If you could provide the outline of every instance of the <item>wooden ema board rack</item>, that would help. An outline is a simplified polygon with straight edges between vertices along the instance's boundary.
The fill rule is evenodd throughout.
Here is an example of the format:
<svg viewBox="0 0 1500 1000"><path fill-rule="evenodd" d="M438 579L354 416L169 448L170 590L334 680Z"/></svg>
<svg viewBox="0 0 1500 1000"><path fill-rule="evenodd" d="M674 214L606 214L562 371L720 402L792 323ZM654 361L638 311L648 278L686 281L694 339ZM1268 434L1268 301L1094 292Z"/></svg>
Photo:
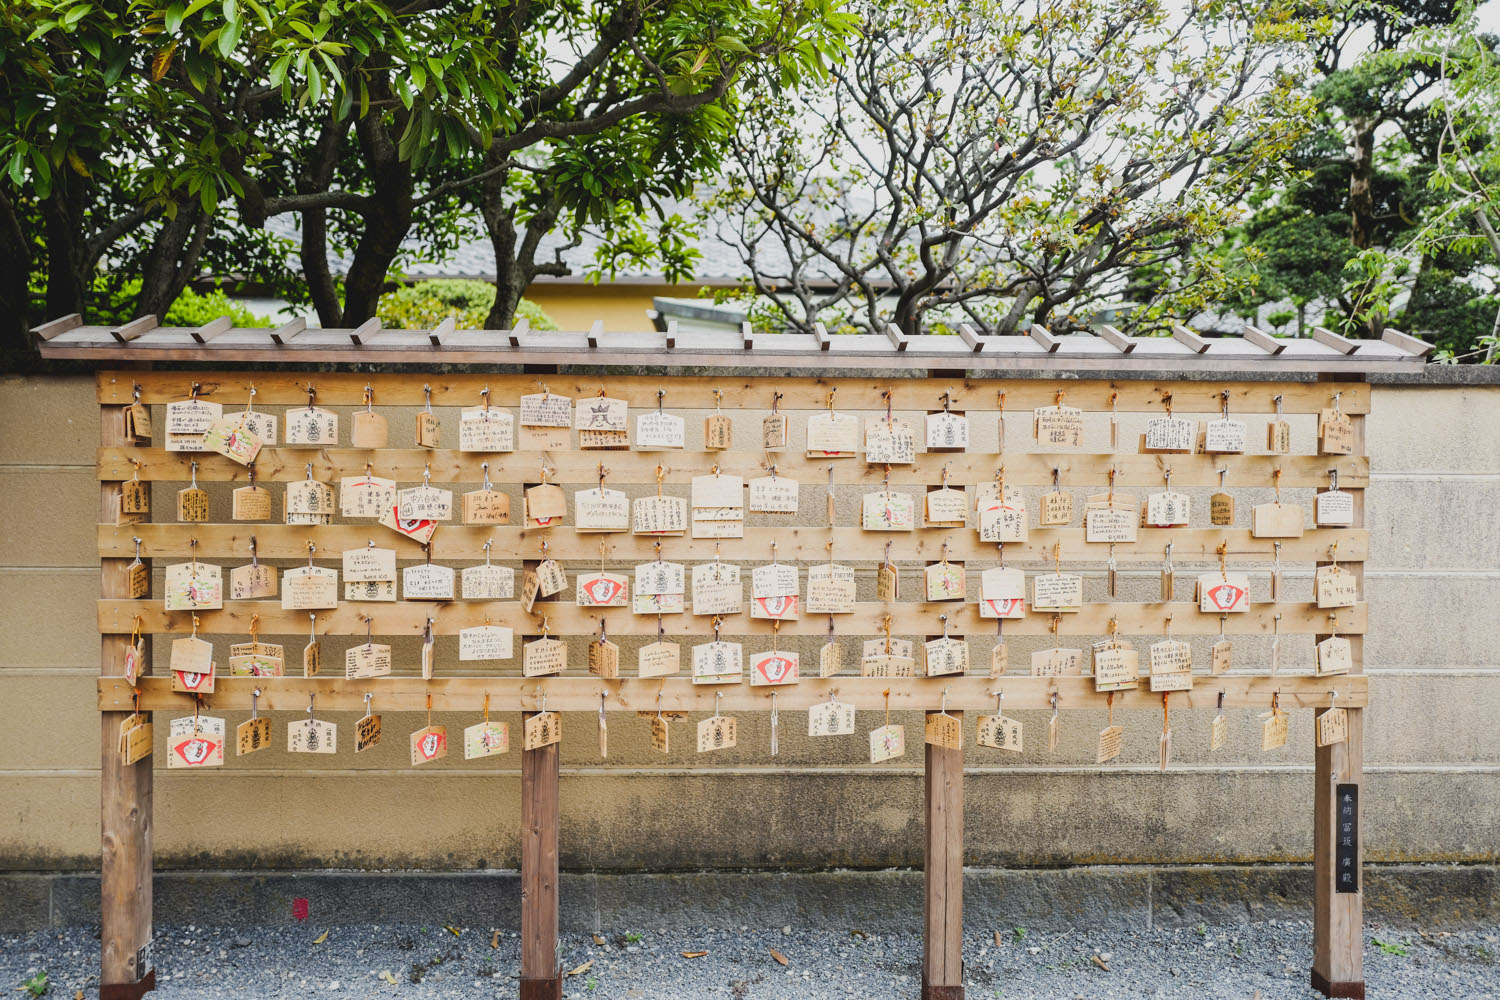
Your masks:
<svg viewBox="0 0 1500 1000"><path fill-rule="evenodd" d="M885 708L926 712L924 997L962 997L963 750L955 742L979 737L1003 690L1005 711L1134 708L1269 711L1269 740L1289 710L1344 710L1345 737L1316 748L1314 984L1330 995L1362 996L1357 796L1362 770L1364 559L1365 422L1371 394L1364 382L1025 380L907 377L887 381L832 377L508 375L105 371L98 376L102 666L99 687L103 751L103 997L134 997L151 987L151 754L124 764L121 723L156 712L221 714L241 723L250 713L350 713L340 724L353 733L370 693L382 711L520 712L532 724L557 712L678 713L713 720L735 712L813 710L835 698L869 723ZM522 749L522 997L558 997L558 743ZM374 547L394 552L390 601L354 601L340 578L331 604L284 607L278 595L232 600L229 573L252 555L280 577L307 565L341 570L343 553ZM151 672L151 646L195 633L210 641L285 640L281 676L237 676L220 664L208 695ZM368 475L452 491L454 510L424 545L388 525L338 514L339 481ZM278 436L246 466L214 452L167 450L167 405L193 399L219 405L229 421L248 407L276 418ZM1200 651L1184 679L1166 655L1156 679L1151 644L1219 635L1227 642L1345 639L1338 677L1274 669L1264 653L1242 654L1221 674ZM436 655L426 678L418 658L397 658L386 676L343 677L346 652L370 642L460 636L481 625L510 629L510 655L477 662ZM741 674L695 684L692 647L708 640L712 618L696 613L692 568L718 560L740 568L739 610L719 613L719 640L741 645ZM523 445L520 397L540 393L569 399L568 424L544 444L500 452L460 449L460 411L486 405L510 418L514 445ZM684 498L681 535L579 531L575 493L600 488L622 491L628 504L658 496ZM633 567L662 560L684 566L679 612L665 590L645 609L577 605L577 576L604 572L639 585ZM488 562L512 571L505 597L412 599L405 570L430 565L461 570ZM706 488L699 507L696 476L763 478L772 473L798 485L791 512L771 515ZM1335 610L1270 589L1272 575L1337 563L1355 597ZM170 566L222 566L223 604L168 611ZM1060 675L1037 674L1021 655L993 668L997 629L1006 641L1047 636L1082 655ZM333 487L334 515L286 524L286 492L309 480ZM509 499L509 523L465 524L461 498L486 480ZM1153 573L1170 561L1174 575L1156 601L1111 597L1115 570ZM288 418L309 405L338 414L337 432L311 445L287 445ZM580 450L579 407L625 421L619 450ZM1038 577L1086 574L1081 603L1058 613L1037 607ZM808 452L809 420L856 421L846 458ZM659 413L683 416L682 447L638 448L638 417ZM1140 678L1109 695L1097 689L1118 650L1090 648L1107 640L1134 645ZM562 487L567 512L554 527L527 520L526 491L544 482ZM1142 527L1127 498L1165 519L1182 516L1152 507L1151 495L1196 490L1184 524ZM1081 434L1076 448L1039 442L1033 410L1063 406L1080 412L1058 418ZM796 683L752 685L758 654L798 651ZM669 676L637 677L638 646L676 644L681 667ZM229 490L251 482L274 500L263 520L233 520ZM525 610L525 582L545 558L561 564L565 586ZM524 676L527 644L561 639L560 675ZM982 612L988 569L1020 570L1023 593L993 591L1003 622ZM814 613L809 576L831 561L853 573ZM945 487L962 493L962 515L925 528L928 492ZM359 412L385 417L389 446L356 447L350 432ZM1209 423L1242 422L1243 452L1205 453ZM618 676L585 663L602 618L618 652ZM967 446L928 449L927 420L966 422ZM1147 448L1146 434L1189 432L1150 423L1171 417L1191 424L1185 452ZM1342 513L1316 525L1307 492L1337 485ZM321 651L321 672L305 677L299 652L311 619ZM416 447L409 428L430 405L439 425L432 447ZM1221 614L1201 591L1220 580L1246 583ZM830 625L844 656L837 676L818 676ZM1287 420L1297 452L1269 453L1269 425ZM1042 493L1068 493L1072 510L1042 523ZM882 654L890 639L913 644L906 677ZM727 447L709 448L707 418L725 416L733 428ZM929 599L929 571L951 589L957 564L962 600ZM121 516L124 492L151 494L152 514ZM783 569L762 596L754 571L774 564ZM202 487L206 513L173 498ZM894 596L877 581L889 565L900 584ZM1048 724L1030 723L1032 747L1047 741ZM900 421L911 427L915 444L891 440ZM592 740L595 732L570 722L566 738ZM868 461L867 448L891 449L893 461ZM760 596L781 619L751 615ZM1321 454L1325 421L1334 446L1348 453ZM774 410L785 423L785 442L767 422ZM1262 525L1253 507L1281 502ZM151 437L139 436L141 410L149 411ZM129 665L137 631L146 655Z"/></svg>

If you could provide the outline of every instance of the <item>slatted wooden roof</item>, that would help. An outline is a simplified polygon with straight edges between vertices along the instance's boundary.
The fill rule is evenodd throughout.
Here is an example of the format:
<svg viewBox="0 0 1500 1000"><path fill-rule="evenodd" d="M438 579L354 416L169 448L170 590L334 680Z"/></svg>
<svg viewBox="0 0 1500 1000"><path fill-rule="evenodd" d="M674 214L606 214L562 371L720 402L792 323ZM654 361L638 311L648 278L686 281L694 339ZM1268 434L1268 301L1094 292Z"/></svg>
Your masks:
<svg viewBox="0 0 1500 1000"><path fill-rule="evenodd" d="M1390 329L1378 340L1353 340L1319 328L1307 339L1275 338L1247 324L1239 336L1207 338L1179 325L1170 337L1128 337L1112 326L1100 325L1091 333L1056 336L1037 326L1028 335L985 336L964 325L957 336L933 335L906 337L891 326L886 335L830 335L820 324L812 334L752 334L747 323L737 332L678 332L674 322L664 331L606 333L600 320L588 331L531 331L523 319L511 330L458 330L451 319L430 330L384 330L376 319L352 329L315 329L298 320L273 329L234 327L226 316L200 327L162 327L152 315L118 326L90 326L73 314L35 328L44 358L204 363L394 363L652 365L665 367L914 368L1014 371L1033 369L1095 370L1105 372L1178 370L1186 377L1236 371L1362 374L1420 369L1432 345Z"/></svg>

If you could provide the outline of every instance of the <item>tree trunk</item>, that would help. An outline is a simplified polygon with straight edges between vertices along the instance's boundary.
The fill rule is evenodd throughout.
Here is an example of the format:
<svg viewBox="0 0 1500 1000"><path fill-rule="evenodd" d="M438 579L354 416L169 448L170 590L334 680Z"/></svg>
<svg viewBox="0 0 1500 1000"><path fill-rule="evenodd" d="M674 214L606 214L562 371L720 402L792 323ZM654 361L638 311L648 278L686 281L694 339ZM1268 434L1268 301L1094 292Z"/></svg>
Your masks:
<svg viewBox="0 0 1500 1000"><path fill-rule="evenodd" d="M47 257L46 310L49 319L73 313L87 316L91 277L83 231L81 206L76 202L80 197L77 185L66 171L57 171L51 195L41 204Z"/></svg>
<svg viewBox="0 0 1500 1000"><path fill-rule="evenodd" d="M20 370L36 358L36 349L29 331L31 307L28 280L31 269L31 249L10 198L0 188L0 259L7 261L7 266L0 268L0 307L6 318L0 333L0 360L7 371Z"/></svg>
<svg viewBox="0 0 1500 1000"><path fill-rule="evenodd" d="M1297 322L1296 337L1301 338L1306 336L1306 303L1297 303Z"/></svg>
<svg viewBox="0 0 1500 1000"><path fill-rule="evenodd" d="M393 134L375 117L367 117L357 122L356 131L374 183L374 192L369 209L362 217L364 225L345 283L345 296L342 320L344 326L357 326L375 315L387 275L410 228L414 211L413 184L410 164L400 160ZM397 118L397 129L403 123Z"/></svg>
<svg viewBox="0 0 1500 1000"><path fill-rule="evenodd" d="M496 296L485 321L486 329L510 329L516 309L525 287L515 262L517 235L513 210L503 198L503 184L485 181L481 196L481 208L495 257L496 278L495 282Z"/></svg>
<svg viewBox="0 0 1500 1000"><path fill-rule="evenodd" d="M1353 157L1349 186L1349 201L1350 219L1349 238L1358 250L1370 249L1374 244L1374 206L1372 185L1374 168L1374 154L1376 119L1360 117L1354 120Z"/></svg>
<svg viewBox="0 0 1500 1000"><path fill-rule="evenodd" d="M321 207L303 211L299 258L314 306L323 327L337 327L342 322L342 312L336 285L327 260L326 210Z"/></svg>
<svg viewBox="0 0 1500 1000"><path fill-rule="evenodd" d="M153 241L142 271L142 288L136 303L136 316L156 315L160 321L190 281L195 277L212 220L196 200L180 203L175 216L164 220Z"/></svg>

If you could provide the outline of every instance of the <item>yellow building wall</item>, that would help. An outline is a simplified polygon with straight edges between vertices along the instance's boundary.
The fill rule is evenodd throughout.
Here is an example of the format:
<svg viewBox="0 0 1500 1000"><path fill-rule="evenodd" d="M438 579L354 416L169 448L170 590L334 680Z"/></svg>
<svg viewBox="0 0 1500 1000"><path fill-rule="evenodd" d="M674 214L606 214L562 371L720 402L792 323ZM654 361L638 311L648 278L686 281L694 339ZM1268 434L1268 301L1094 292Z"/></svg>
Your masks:
<svg viewBox="0 0 1500 1000"><path fill-rule="evenodd" d="M595 320L603 319L605 332L638 332L654 328L645 311L652 308L653 297L691 298L698 296L701 284L682 284L615 282L596 285L576 282L550 282L541 279L527 288L526 297L538 305L565 331L589 330Z"/></svg>

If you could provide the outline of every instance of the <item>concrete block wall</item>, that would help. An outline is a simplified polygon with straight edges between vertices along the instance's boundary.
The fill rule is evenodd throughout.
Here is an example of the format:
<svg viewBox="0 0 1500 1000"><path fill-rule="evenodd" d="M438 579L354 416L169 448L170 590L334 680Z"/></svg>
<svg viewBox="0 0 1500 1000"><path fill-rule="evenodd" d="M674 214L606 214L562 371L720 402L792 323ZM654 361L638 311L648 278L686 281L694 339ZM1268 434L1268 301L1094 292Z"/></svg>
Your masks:
<svg viewBox="0 0 1500 1000"><path fill-rule="evenodd" d="M1376 386L1368 437L1375 472L1369 496L1372 555L1366 575L1372 634L1365 647L1374 705L1367 714L1366 844L1369 861L1495 861L1500 837L1500 686L1494 609L1500 602L1500 387ZM97 866L99 784L94 692L99 646L92 627L99 582L94 551L96 414L93 380L85 378L0 378L0 490L10 518L0 541L0 870L86 870ZM779 757L769 757L766 715L742 716L739 749L704 757L690 747L690 722L674 723L674 751L666 757L650 752L643 723L612 717L609 761L598 760L591 715L566 718L562 799L564 867L582 871L911 866L921 862L919 746L893 767L871 768L862 734L873 720L862 715L856 737L809 741L801 714L782 713ZM1295 713L1288 748L1262 755L1253 711L1231 713L1231 746L1207 753L1209 712L1174 713L1174 765L1165 775L1156 770L1157 712L1116 713L1128 736L1122 762L1101 769L1091 762L1104 711L1064 713L1064 745L1055 757L1044 751L1044 713L1022 713L1029 749L1017 758L971 746L967 786L967 857L974 865L1297 862L1309 858L1313 791L1311 713ZM424 724L420 716L385 713L386 743L368 753L307 761L275 748L204 774L158 770L155 813L156 861L160 869L358 867L448 869L511 867L518 863L519 754L486 766L457 757L420 770L407 766L404 734ZM1124 599L1150 599L1157 585L1154 568L1124 577ZM1284 670L1306 670L1309 640L1285 653ZM1288 580L1294 599L1310 595L1310 573ZM1262 661L1266 650L1246 641L1235 654ZM456 715L433 720L457 728L476 720ZM397 646L397 660L411 666L416 650ZM159 488L153 503L166 510L172 494ZM393 443L410 429L393 420ZM287 715L275 719L280 744ZM1097 572L1090 592L1103 597Z"/></svg>

